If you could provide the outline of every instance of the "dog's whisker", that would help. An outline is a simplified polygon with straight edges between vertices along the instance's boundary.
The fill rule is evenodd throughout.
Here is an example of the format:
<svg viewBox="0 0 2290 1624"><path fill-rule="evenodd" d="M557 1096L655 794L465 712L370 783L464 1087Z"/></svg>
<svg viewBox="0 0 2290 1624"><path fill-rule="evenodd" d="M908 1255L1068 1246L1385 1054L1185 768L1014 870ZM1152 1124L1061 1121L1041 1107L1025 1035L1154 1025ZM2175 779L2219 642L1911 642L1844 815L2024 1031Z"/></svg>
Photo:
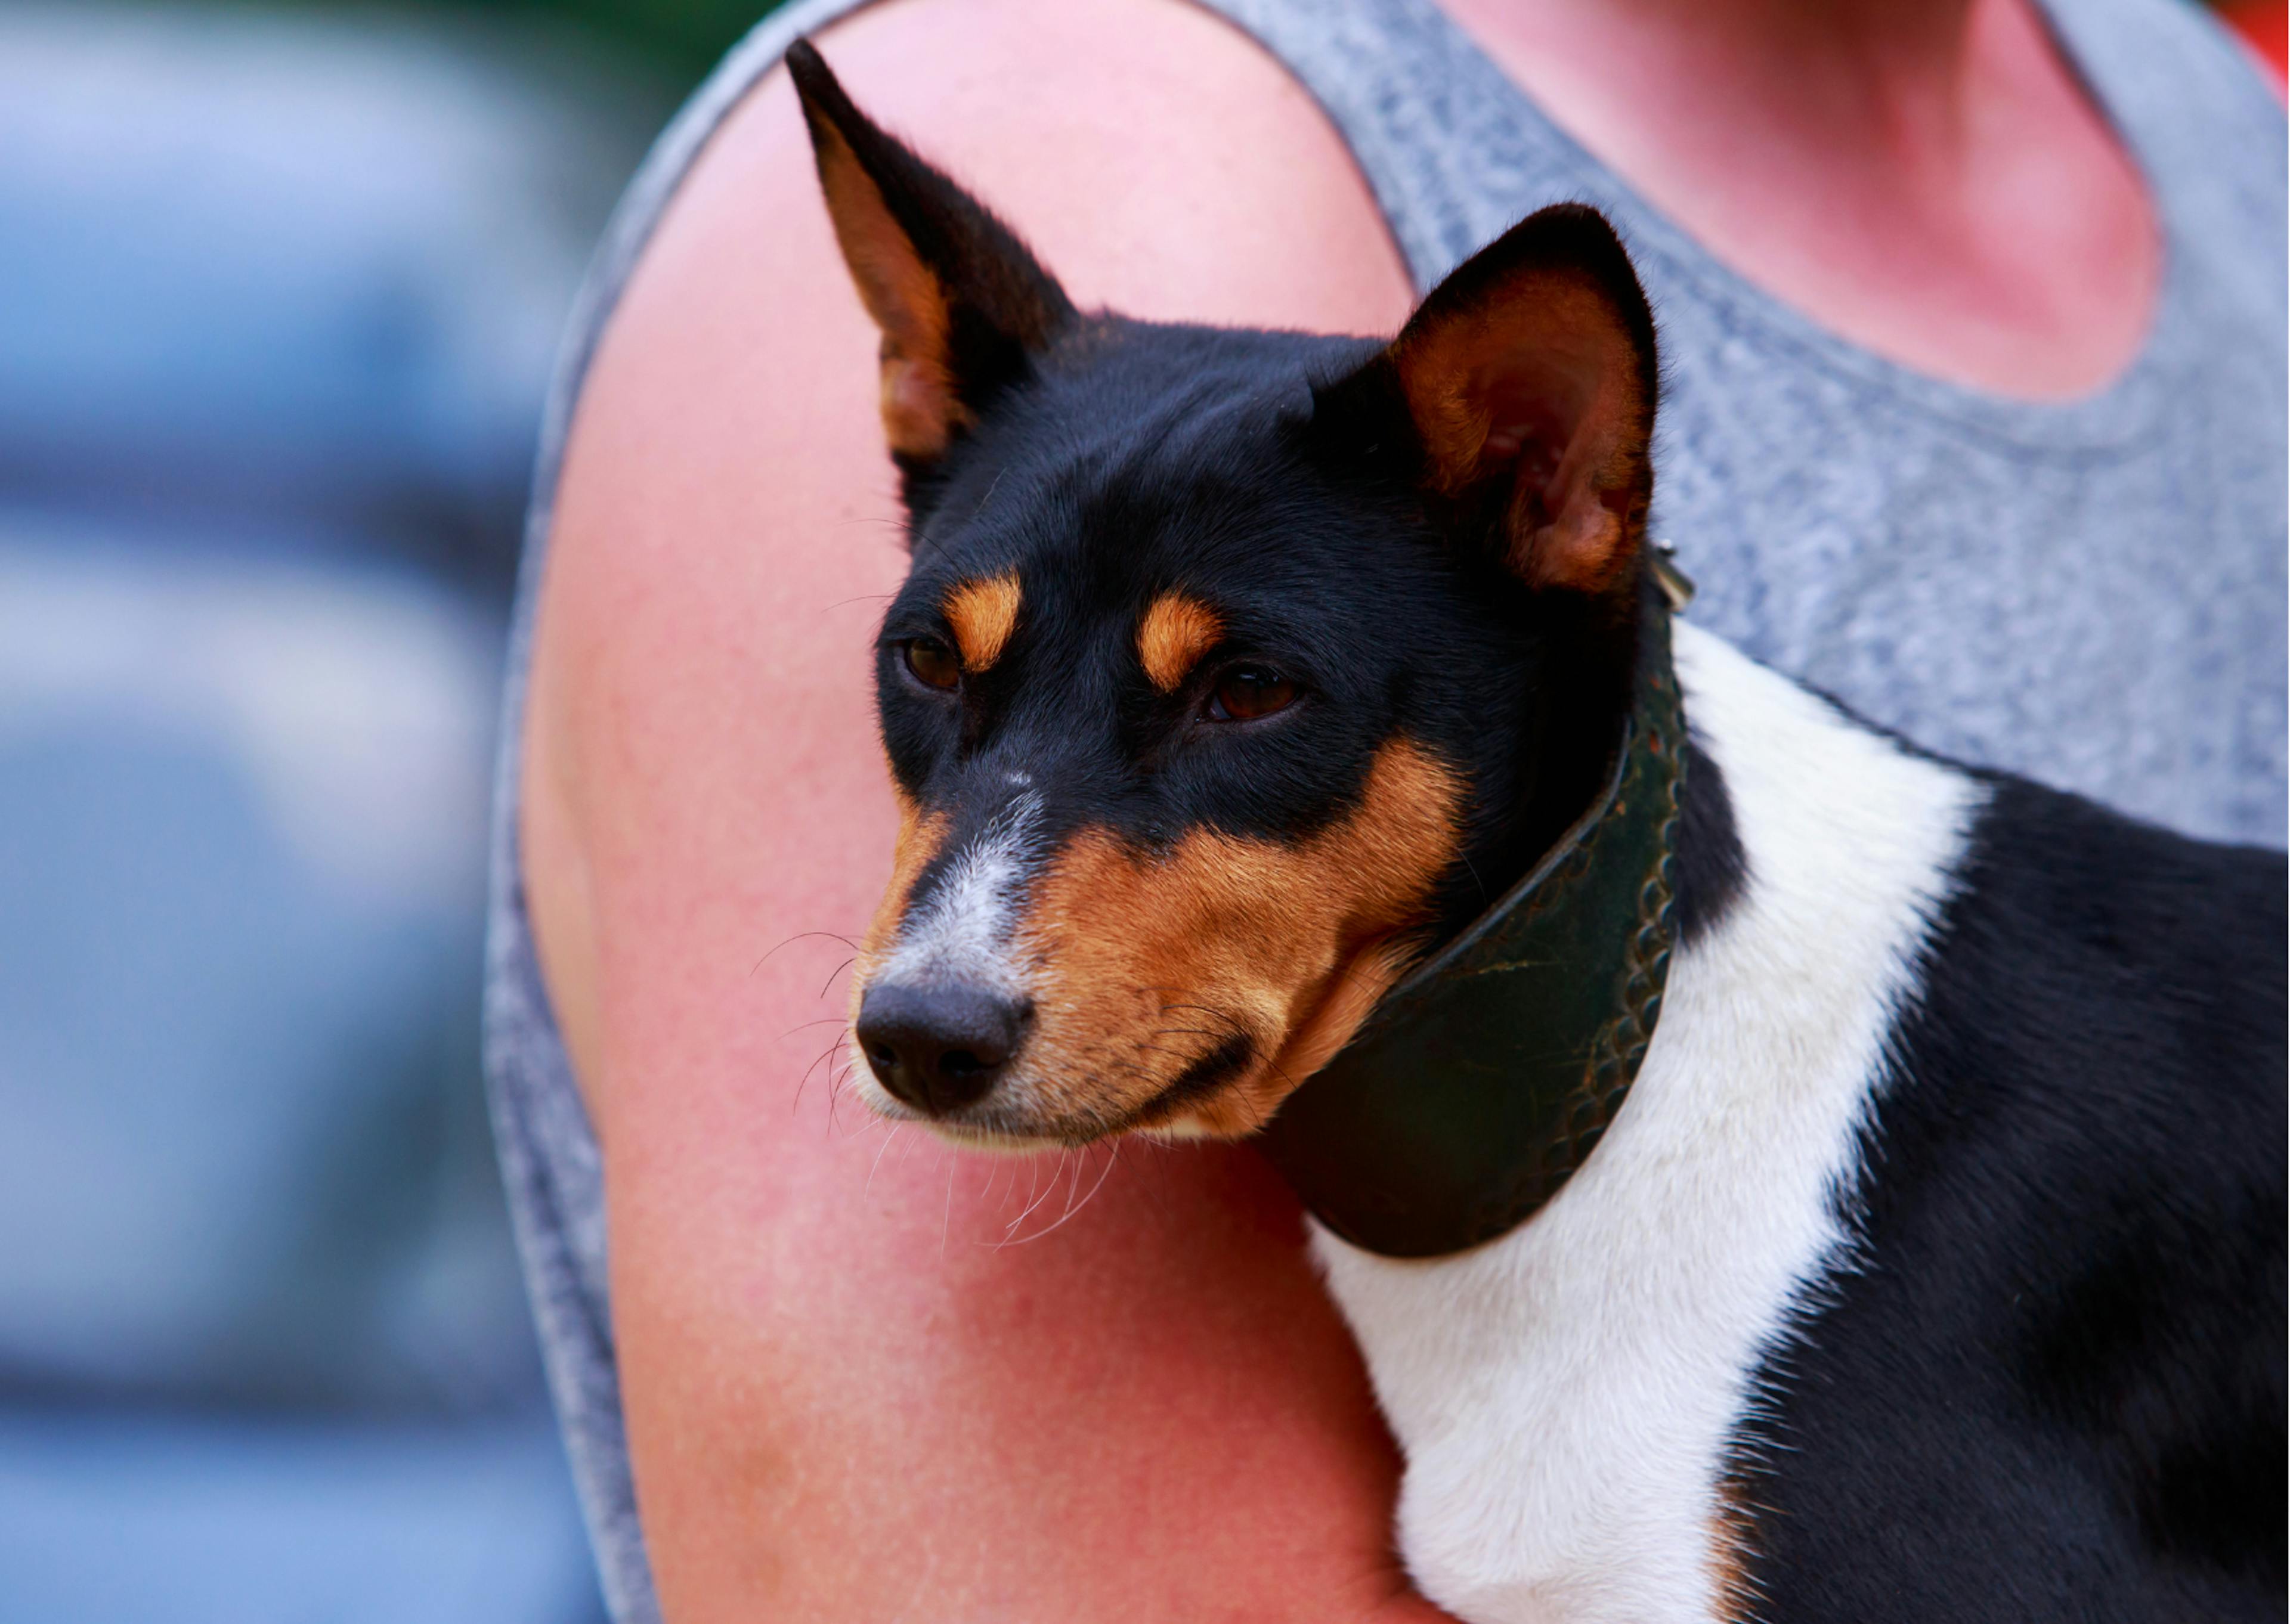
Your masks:
<svg viewBox="0 0 2290 1624"><path fill-rule="evenodd" d="M869 1170L862 1188L862 1193L871 1193L872 1182L883 1159L897 1135L893 1132L885 1134L874 1159L870 1164Z"/></svg>
<svg viewBox="0 0 2290 1624"><path fill-rule="evenodd" d="M949 1147L945 1150L944 1158L947 1168L946 1189L943 1207L940 1260L944 1264L950 1232L951 1211L954 1180L957 1164Z"/></svg>
<svg viewBox="0 0 2290 1624"><path fill-rule="evenodd" d="M857 952L858 943L853 940L831 932L806 931L791 935L772 948L755 963L749 973L751 977L759 971L764 964L779 952L797 941L823 938L837 941Z"/></svg>
<svg viewBox="0 0 2290 1624"><path fill-rule="evenodd" d="M829 1105L827 1127L830 1133L841 1132L843 1137L850 1137L850 1132L843 1130L839 1115L839 1108L846 1092L844 1085L852 1074L853 1068L848 1064L831 1075L829 1085ZM862 1114L861 1132L871 1124L889 1122L872 1112Z"/></svg>
<svg viewBox="0 0 2290 1624"><path fill-rule="evenodd" d="M1054 1188L1056 1173L1054 1168L1049 1186L1036 1193L1036 1180L1029 1178L1029 1199L1026 1207L1005 1228L1005 1243L1011 1237ZM1061 1165L1065 1153L1061 1148L1060 1151Z"/></svg>
<svg viewBox="0 0 2290 1624"><path fill-rule="evenodd" d="M847 1025L846 1017L837 1015L819 1018L803 1022L789 1028L780 1035L782 1041L798 1032L814 1028L821 1025Z"/></svg>
<svg viewBox="0 0 2290 1624"><path fill-rule="evenodd" d="M1063 1226L1093 1201L1102 1188L1113 1164L1118 1158L1121 1141L1115 1138L1108 1148L1097 1179L1093 1184L1087 1196L1079 1196L1079 1180L1084 1164L1096 1145L1077 1148L1072 1153L1072 1171L1065 1209L1058 1219L1043 1228L1009 1244L1022 1244L1038 1241ZM1061 1150L1061 1167L1064 1165L1066 1151Z"/></svg>
<svg viewBox="0 0 2290 1624"><path fill-rule="evenodd" d="M1029 1181L1029 1197L1032 1193L1035 1180L1038 1178L1038 1167L1037 1159L1029 1157L1028 1162ZM1005 1243L1020 1219L1005 1220L1002 1241ZM1011 1182L1011 1196L1014 1198L1014 1173Z"/></svg>
<svg viewBox="0 0 2290 1624"><path fill-rule="evenodd" d="M1068 1190L1065 1205L1059 1222L1070 1216L1078 1192L1080 1173L1086 1157L1086 1151L1077 1148L1073 1153L1071 1171L1068 1178ZM1065 1155L1061 1150L1061 1163Z"/></svg>
<svg viewBox="0 0 2290 1624"><path fill-rule="evenodd" d="M823 999L835 981L855 964L855 953L853 957L845 959L822 983L817 996Z"/></svg>
<svg viewBox="0 0 2290 1624"><path fill-rule="evenodd" d="M794 1115L798 1108L809 1079L823 1067L831 1066L835 1057L843 1045L840 1036L831 1044L806 1067L790 1100L790 1116Z"/></svg>

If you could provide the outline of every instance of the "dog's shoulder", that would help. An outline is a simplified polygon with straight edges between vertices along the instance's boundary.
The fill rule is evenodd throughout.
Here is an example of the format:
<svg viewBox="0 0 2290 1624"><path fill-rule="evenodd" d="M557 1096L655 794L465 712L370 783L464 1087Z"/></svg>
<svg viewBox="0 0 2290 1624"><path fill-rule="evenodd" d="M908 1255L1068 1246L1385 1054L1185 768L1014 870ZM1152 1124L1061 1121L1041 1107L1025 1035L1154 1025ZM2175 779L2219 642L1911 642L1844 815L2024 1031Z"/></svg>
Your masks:
<svg viewBox="0 0 2290 1624"><path fill-rule="evenodd" d="M1926 998L1937 1016L1994 999L2006 986L2023 1002L2003 1029L2043 1036L2030 1062L2060 1052L2062 1040L2127 1084L2155 1077L2153 1068L2131 1068L2134 1054L2089 1037L2091 1004L2101 1003L2104 1029L2118 1038L2174 1043L2222 1063L2250 1044L2279 1059L2283 1052L2286 862L2281 852L2198 841L2123 816L2078 796L1998 774L1965 863L1963 889L1933 956L1935 982Z"/></svg>
<svg viewBox="0 0 2290 1624"><path fill-rule="evenodd" d="M1844 1194L1854 1253L1760 1373L1763 1399L1736 1454L1740 1499L1760 1507L1755 1544L1761 1618L2238 1617L2283 1583L2285 996L2285 861L2280 853L2190 841L2018 779L1984 775L1988 790L1893 1036L1854 1186ZM1888 1526L1890 1560L1870 1562L1867 1530Z"/></svg>

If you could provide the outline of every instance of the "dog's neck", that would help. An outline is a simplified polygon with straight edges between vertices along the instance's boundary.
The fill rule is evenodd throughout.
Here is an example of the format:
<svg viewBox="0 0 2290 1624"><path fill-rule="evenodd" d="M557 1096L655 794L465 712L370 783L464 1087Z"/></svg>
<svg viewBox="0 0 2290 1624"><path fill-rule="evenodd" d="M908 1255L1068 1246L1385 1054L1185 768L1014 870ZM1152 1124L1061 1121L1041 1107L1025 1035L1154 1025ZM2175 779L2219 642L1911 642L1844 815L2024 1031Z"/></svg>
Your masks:
<svg viewBox="0 0 2290 1624"><path fill-rule="evenodd" d="M1600 794L1514 888L1387 996L1353 1042L1293 1095L1259 1136L1261 1147L1319 1221L1353 1244L1387 1256L1425 1257L1460 1252L1511 1230L1538 1212L1581 1166L1622 1106L1654 1029L1677 929L1676 852L1688 756L1686 732L1669 651L1669 601L1649 592L1639 629L1632 705Z"/></svg>
<svg viewBox="0 0 2290 1624"><path fill-rule="evenodd" d="M1423 1261L1381 1257L1316 1226L1311 1250L1363 1350L1381 1406L1409 1459L1397 1517L1412 1579L1454 1615L1616 1620L1738 1618L1727 1479L1767 1392L1758 1376L1783 1360L1830 1281L1859 1267L1857 1212L1877 1103L1892 1076L1895 1025L1914 1008L1949 900L1963 883L1987 786L1871 731L1688 622L1674 628L1681 691L1695 730L1678 840L1679 938L1657 1031L1623 1108L1589 1159L1533 1220L1472 1250ZM1713 861L1731 847L1732 890L1713 882Z"/></svg>

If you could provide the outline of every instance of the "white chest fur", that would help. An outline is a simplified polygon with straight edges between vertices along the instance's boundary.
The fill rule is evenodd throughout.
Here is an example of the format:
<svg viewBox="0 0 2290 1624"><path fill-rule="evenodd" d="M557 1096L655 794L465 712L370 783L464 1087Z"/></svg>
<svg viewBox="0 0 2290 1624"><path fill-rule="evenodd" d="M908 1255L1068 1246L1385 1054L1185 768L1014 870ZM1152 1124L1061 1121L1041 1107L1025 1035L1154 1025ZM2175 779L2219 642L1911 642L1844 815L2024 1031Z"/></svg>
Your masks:
<svg viewBox="0 0 2290 1624"><path fill-rule="evenodd" d="M1629 1101L1586 1166L1539 1216L1508 1236L1456 1258L1419 1263L1380 1259L1316 1230L1315 1251L1362 1348L1407 1463L1399 1515L1400 1548L1426 1595L1474 1624L1535 1620L1694 1620L1722 1616L1719 1478L1759 1360L1830 1272L1850 1265L1835 1199L1857 1166L1856 1134L1878 1082L1885 1044L1983 792L1969 776L1910 755L1703 633L1678 625L1675 650L1690 722L1723 772L1749 866L1749 883L1725 920L1673 963L1663 1015Z"/></svg>

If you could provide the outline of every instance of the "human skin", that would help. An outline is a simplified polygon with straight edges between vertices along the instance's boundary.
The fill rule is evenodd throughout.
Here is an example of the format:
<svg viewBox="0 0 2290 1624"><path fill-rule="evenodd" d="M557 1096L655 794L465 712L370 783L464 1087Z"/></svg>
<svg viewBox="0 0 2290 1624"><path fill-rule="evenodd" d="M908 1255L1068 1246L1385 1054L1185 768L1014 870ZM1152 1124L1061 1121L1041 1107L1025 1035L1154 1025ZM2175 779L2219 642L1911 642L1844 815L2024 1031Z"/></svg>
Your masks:
<svg viewBox="0 0 2290 1624"><path fill-rule="evenodd" d="M1924 372L2012 397L2067 399L2102 387L2128 364L2145 338L2161 277L2161 248L2136 168L2064 64L2027 0L1447 0L1447 9L1553 117L1723 261L1837 334Z"/></svg>
<svg viewBox="0 0 2290 1624"><path fill-rule="evenodd" d="M904 566L875 399L875 340L832 242L790 87L775 72L734 116L685 183L608 327L573 421L541 598L523 755L525 873L545 975L604 1153L616 1347L646 1542L669 1619L1437 1619L1397 1572L1388 1530L1398 1467L1350 1343L1304 1260L1295 1204L1246 1148L1135 1147L1058 1166L957 1153L834 1101L847 949L879 900L895 826L870 700L873 620ZM1151 317L1372 332L1396 330L1413 299L1396 252L1342 148L1303 92L1237 33L1174 0L892 0L828 32L821 44L857 100L989 200L1029 238L1077 300ZM1581 134L1736 263L1838 330L1927 371L2046 396L2102 381L2135 347L2153 292L2151 228L2127 167L2009 26L1966 5L1965 32L1899 52L1827 30L1897 106L1949 106L1930 76L1982 41L1979 83L2012 101L1930 126L2011 130L2083 189L2032 240L2119 248L2095 317L2045 256L1995 241L1994 207L1933 184L1894 215L1864 208L1840 225L1822 200L1941 171L1903 114L1854 124L1853 99L1791 123L1745 109L1748 175L1710 186L1693 146L1728 108L1654 27L1638 36L1637 129L1596 67L1625 42L1585 7L1469 3L1458 13ZM1726 34L1697 49L1769 100L1774 55ZM1934 289L1881 269L1891 249L1980 267ZM1751 12L1801 48L1808 6Z"/></svg>

